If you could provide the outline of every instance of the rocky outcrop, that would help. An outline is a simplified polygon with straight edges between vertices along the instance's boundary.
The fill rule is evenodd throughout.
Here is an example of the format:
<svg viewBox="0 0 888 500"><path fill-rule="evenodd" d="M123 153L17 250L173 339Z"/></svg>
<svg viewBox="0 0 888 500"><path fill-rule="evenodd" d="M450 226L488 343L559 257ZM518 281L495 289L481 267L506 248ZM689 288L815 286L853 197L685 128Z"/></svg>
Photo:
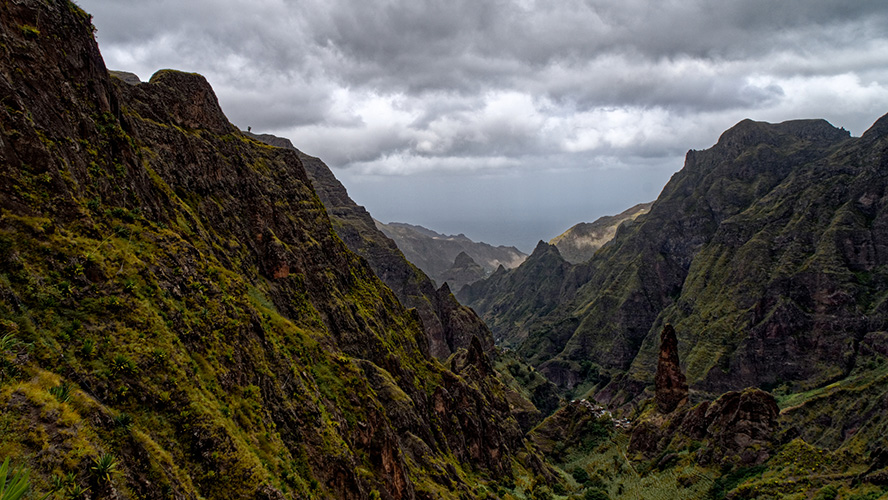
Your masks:
<svg viewBox="0 0 888 500"><path fill-rule="evenodd" d="M222 135L236 131L223 112L212 88L202 75L171 70L160 70L153 75L146 86L136 85L129 89L138 100L140 117L189 130L199 129Z"/></svg>
<svg viewBox="0 0 888 500"><path fill-rule="evenodd" d="M681 369L678 354L678 343L675 331L672 325L666 324L663 329L660 336L660 346L657 370L655 378L655 401L658 411L665 414L672 412L680 405L687 402L688 396L688 388L684 374Z"/></svg>
<svg viewBox="0 0 888 500"><path fill-rule="evenodd" d="M691 408L681 409L668 415L659 415L637 423L633 430L629 448L630 452L640 452L650 459L671 450L676 452L688 445L691 440L703 444L694 453L696 462L703 465L713 463L746 466L762 464L769 459L775 450L779 410L776 400L768 393L754 388L739 392L731 392L724 394L714 401L703 402Z"/></svg>
<svg viewBox="0 0 888 500"><path fill-rule="evenodd" d="M484 278L488 273L483 267L478 264L466 252L461 252L455 259L452 266L440 274L439 278L441 283L447 283L452 290L459 290L467 284L472 283Z"/></svg>
<svg viewBox="0 0 888 500"><path fill-rule="evenodd" d="M591 223L580 223L573 226L563 233L549 241L550 245L555 245L565 260L574 264L578 264L589 260L603 246L614 238L618 228L623 222L632 221L645 214L650 210L652 203L643 203L634 206L616 215L600 217Z"/></svg>
<svg viewBox="0 0 888 500"><path fill-rule="evenodd" d="M141 80L136 74L130 72L113 70L109 70L109 75L114 78L118 78L125 83L132 85L137 85L143 82Z"/></svg>
<svg viewBox="0 0 888 500"><path fill-rule="evenodd" d="M473 336L467 351L458 352L451 359L450 363L452 371L457 374L461 373L469 367L476 371L479 377L488 377L495 374L490 358L485 352L478 338Z"/></svg>

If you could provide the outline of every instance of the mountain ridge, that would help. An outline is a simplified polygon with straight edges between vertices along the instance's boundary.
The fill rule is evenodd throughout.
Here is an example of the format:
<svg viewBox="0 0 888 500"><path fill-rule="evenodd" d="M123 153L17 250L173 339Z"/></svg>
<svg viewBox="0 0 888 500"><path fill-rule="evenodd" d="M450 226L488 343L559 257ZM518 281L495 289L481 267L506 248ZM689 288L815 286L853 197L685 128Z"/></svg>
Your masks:
<svg viewBox="0 0 888 500"><path fill-rule="evenodd" d="M495 246L482 242L475 242L463 234L453 235L444 235L421 226L395 222L386 224L376 221L377 227L397 244L407 259L428 274L439 286L453 276L455 260L460 253L465 253L484 269L485 275L494 272L500 265L511 269L520 264L527 257L524 253L512 246ZM455 283L450 283L452 289L457 292L469 281L460 281Z"/></svg>
<svg viewBox="0 0 888 500"><path fill-rule="evenodd" d="M478 338L486 351L493 350L493 338L487 327L473 311L461 305L447 287L438 287L419 269L406 259L394 242L378 229L374 220L364 207L358 205L349 196L346 189L322 160L306 154L295 148L290 140L267 134L244 133L271 145L295 151L299 156L314 187L333 222L334 229L350 249L366 259L374 271L407 307L415 308L421 319L429 341L431 354L442 361L460 349L468 349L474 336Z"/></svg>
<svg viewBox="0 0 888 500"><path fill-rule="evenodd" d="M455 494L475 498L522 473L555 482L552 472L525 439L509 405L509 394L476 347L457 375L429 355L430 345L417 313L404 307L363 258L350 251L337 233L296 152L268 146L243 135L227 121L207 80L199 75L163 69L143 84L110 77L94 40L89 15L70 2L25 0L0 4L1 61L0 154L0 410L2 452L30 470L30 484L37 493L118 498L433 498Z"/></svg>
<svg viewBox="0 0 888 500"><path fill-rule="evenodd" d="M816 120L770 124L742 121L707 151L694 152L645 217L620 225L613 239L584 264L572 265L544 241L517 270L498 268L487 282L467 287L498 320L495 331L508 335L540 368L526 367L512 350L492 357L476 335L441 362L432 355L429 335L419 309L407 308L355 248L373 251L378 241L360 242L370 216L344 199L330 205L310 178L311 158L255 140L228 123L205 77L164 69L145 82L108 76L87 13L67 1L19 0L0 5L0 286L0 452L27 469L34 494L70 498L319 498L382 499L609 497L654 498L876 498L888 491L888 399L888 247L888 115L858 139ZM539 372L545 373L579 397L560 409ZM533 405L503 381L516 382L553 414L534 429ZM768 388L718 392L733 384ZM649 361L665 360L659 378ZM610 401L615 413L586 397ZM509 287L512 296L486 296Z"/></svg>
<svg viewBox="0 0 888 500"><path fill-rule="evenodd" d="M653 202L638 204L616 215L601 217L590 223L583 222L576 224L560 235L550 240L549 244L557 247L561 255L569 262L573 264L581 263L590 259L598 249L613 239L619 226L624 222L634 220L648 212Z"/></svg>
<svg viewBox="0 0 888 500"><path fill-rule="evenodd" d="M592 361L606 371L622 371L628 369L644 339L657 329L656 318L680 293L694 256L708 243L723 222L745 210L759 197L774 189L790 175L795 165L807 164L850 140L850 135L821 120L797 120L775 125L746 120L726 131L710 151L689 151L685 167L673 176L642 222L622 226L614 239L589 262L577 265L535 263L534 254L523 264L529 269L539 267L535 274L547 273L547 266L556 265L559 270L554 272L563 278L550 286L552 292L537 296L535 310L556 311L551 315L530 320L507 316L500 320L493 308L500 308L498 297L510 296L508 292L490 291L498 286L516 290L528 287L528 283L510 285L508 275L502 275L487 284L476 284L461 292L461 297L487 320L498 338L503 335L502 325L521 325L513 335L532 337L521 347L531 360L546 360L560 349L567 349L550 362L553 379L565 380L563 367L570 364L571 384L578 383L576 359L583 359L590 341L604 350L592 355ZM567 343L565 339L548 348L549 339L578 334L589 337ZM645 352L649 359L653 343L649 340ZM614 292L626 294L615 301ZM520 267L512 272L516 281ZM651 361L645 361L645 369L651 368ZM633 288L627 288L621 283L631 283Z"/></svg>

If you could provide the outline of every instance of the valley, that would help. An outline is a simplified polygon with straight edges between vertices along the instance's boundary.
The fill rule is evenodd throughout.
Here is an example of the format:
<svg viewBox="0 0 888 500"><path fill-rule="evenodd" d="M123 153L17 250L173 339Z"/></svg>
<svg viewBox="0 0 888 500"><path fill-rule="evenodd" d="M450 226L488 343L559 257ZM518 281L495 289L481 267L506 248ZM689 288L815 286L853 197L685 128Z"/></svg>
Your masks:
<svg viewBox="0 0 888 500"><path fill-rule="evenodd" d="M27 477L28 498L91 499L479 499L524 500L636 498L874 500L888 493L888 116L857 138L823 120L740 121L707 150L692 150L656 200L572 229L525 255L513 247L496 247L406 224L382 224L354 200L323 160L302 152L287 138L241 130L228 120L208 79L196 73L161 69L148 80L105 68L89 14L67 0L19 0L0 4L0 291L0 455Z"/></svg>

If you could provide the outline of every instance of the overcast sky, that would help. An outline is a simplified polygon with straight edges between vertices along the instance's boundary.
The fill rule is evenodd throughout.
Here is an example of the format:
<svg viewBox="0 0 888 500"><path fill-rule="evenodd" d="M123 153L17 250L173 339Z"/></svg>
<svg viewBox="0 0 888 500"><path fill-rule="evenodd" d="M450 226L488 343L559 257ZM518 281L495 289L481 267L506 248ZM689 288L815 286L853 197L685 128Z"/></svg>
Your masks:
<svg viewBox="0 0 888 500"><path fill-rule="evenodd" d="M824 118L858 136L888 110L888 3L883 0L619 0L250 0L76 0L94 19L100 48L110 69L133 71L146 81L157 69L172 68L206 75L230 120L240 128L288 137L297 147L329 164L354 198L380 220L413 223L498 244L513 244L528 252L539 239L549 240L575 223L622 211L635 203L654 200L671 175L681 168L686 150L709 148L723 131L744 118L775 122L799 118Z"/></svg>

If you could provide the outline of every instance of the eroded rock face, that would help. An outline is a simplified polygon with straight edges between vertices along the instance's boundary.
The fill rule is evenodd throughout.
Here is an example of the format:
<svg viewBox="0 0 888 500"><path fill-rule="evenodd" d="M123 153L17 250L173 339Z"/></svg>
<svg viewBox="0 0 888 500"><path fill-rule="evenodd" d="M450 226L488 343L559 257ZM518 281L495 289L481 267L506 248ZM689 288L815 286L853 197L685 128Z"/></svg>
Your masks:
<svg viewBox="0 0 888 500"><path fill-rule="evenodd" d="M660 347L657 371L655 379L656 394L655 398L658 410L662 413L670 413L683 403L687 402L688 394L688 387L685 376L681 369L678 356L678 345L676 333L672 325L667 324L662 330L660 338Z"/></svg>
<svg viewBox="0 0 888 500"><path fill-rule="evenodd" d="M660 415L637 424L631 436L630 450L653 457L672 447L678 449L691 440L703 442L705 446L695 452L700 463L728 463L745 466L761 464L771 457L771 444L778 425L777 420L779 409L775 398L769 393L756 389L747 389L741 392L735 391L725 393L714 401L706 401L691 408L681 409L668 415Z"/></svg>
<svg viewBox="0 0 888 500"><path fill-rule="evenodd" d="M884 328L885 309L877 298L886 283L888 201L884 171L888 139L882 119L859 140L821 120L803 120L772 124L746 121L725 132L717 144L708 150L688 152L684 168L674 175L648 213L633 223L621 225L613 239L586 262L565 268L561 262L533 254L521 267L472 285L458 296L485 319L499 338L501 328L523 344L519 349L540 369L553 361L587 359L608 371L615 386L602 388L597 396L616 395L608 403L615 408L633 399L634 381L652 382L659 356L657 337L664 322L672 323L680 334L683 358L715 362L688 363L685 374L692 389L714 395L749 387L774 387L784 384L792 391L830 384L835 376L853 371L861 336ZM561 364L574 370L574 378L560 373L559 384L569 389L578 377L589 383L601 374L578 365Z"/></svg>
<svg viewBox="0 0 888 500"><path fill-rule="evenodd" d="M734 391L726 393L712 403L702 403L686 414L681 426L681 432L697 439L708 439L710 443L710 453L708 458L712 461L735 461L744 465L760 464L770 457L767 445L776 429L779 410L776 400L771 394L757 389L748 389L741 392Z"/></svg>

